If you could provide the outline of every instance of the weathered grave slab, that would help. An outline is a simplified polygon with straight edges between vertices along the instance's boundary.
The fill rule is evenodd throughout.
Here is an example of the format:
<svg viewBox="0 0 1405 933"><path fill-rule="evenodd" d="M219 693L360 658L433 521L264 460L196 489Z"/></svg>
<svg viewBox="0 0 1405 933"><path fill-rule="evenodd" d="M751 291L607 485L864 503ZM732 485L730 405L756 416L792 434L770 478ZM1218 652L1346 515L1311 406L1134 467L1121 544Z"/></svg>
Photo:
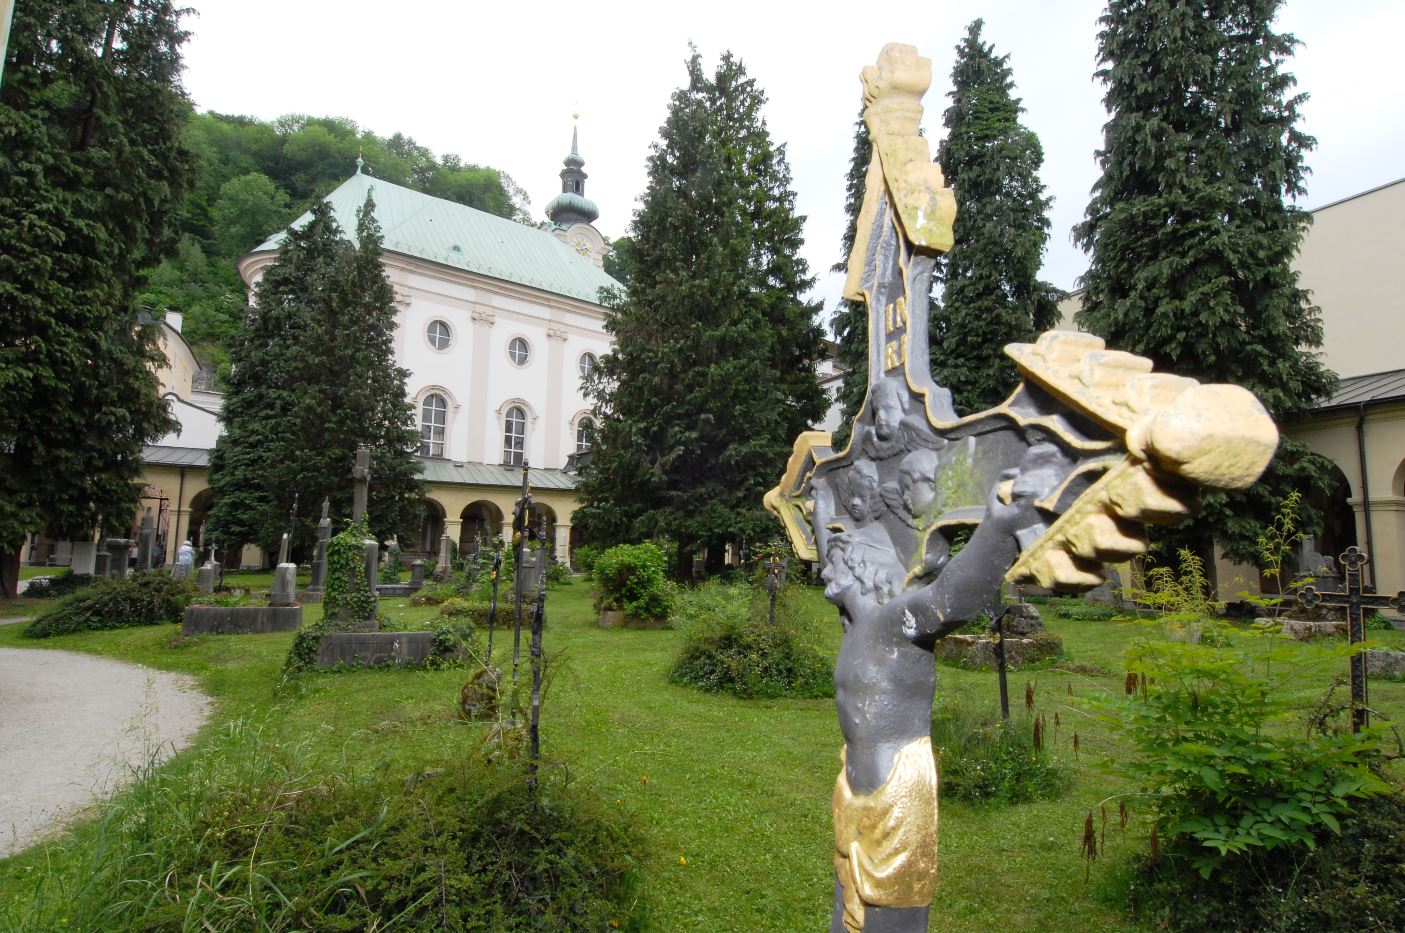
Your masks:
<svg viewBox="0 0 1405 933"><path fill-rule="evenodd" d="M1309 641L1321 638L1346 636L1347 632L1347 623L1343 621L1310 621L1287 619L1282 621L1282 633L1298 641Z"/></svg>
<svg viewBox="0 0 1405 933"><path fill-rule="evenodd" d="M993 641L989 636L961 634L952 634L936 642L936 654L941 658L973 669L994 669L997 664ZM1003 641L1007 667L1015 668L1058 656L1062 651L1062 643L1058 636L1048 632L1041 632L1031 637L1018 637L1006 636Z"/></svg>
<svg viewBox="0 0 1405 933"><path fill-rule="evenodd" d="M1370 677L1377 677L1397 679L1405 679L1405 651L1372 650L1366 653L1367 672Z"/></svg>
<svg viewBox="0 0 1405 933"><path fill-rule="evenodd" d="M185 609L181 629L182 634L188 636L208 634L258 634L295 631L302 625L302 607L298 605L286 606L223 607L217 606L189 606Z"/></svg>
<svg viewBox="0 0 1405 933"><path fill-rule="evenodd" d="M319 643L315 666L319 668L352 667L367 667L384 665L399 666L423 665L432 653L435 635L431 632L352 632L326 634Z"/></svg>

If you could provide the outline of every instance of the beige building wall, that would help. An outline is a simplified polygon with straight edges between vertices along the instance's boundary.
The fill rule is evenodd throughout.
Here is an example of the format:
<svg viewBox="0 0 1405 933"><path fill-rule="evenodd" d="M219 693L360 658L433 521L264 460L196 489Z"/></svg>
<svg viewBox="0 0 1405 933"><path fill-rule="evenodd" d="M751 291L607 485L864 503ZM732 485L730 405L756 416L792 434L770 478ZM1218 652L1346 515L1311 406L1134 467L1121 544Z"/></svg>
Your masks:
<svg viewBox="0 0 1405 933"><path fill-rule="evenodd" d="M177 312L168 312L167 317L159 326L159 338L166 363L155 371L159 386L158 395L173 391L183 399L190 399L194 378L200 368L199 362L181 333L182 315Z"/></svg>
<svg viewBox="0 0 1405 933"><path fill-rule="evenodd" d="M1363 422L1357 409L1325 413L1309 421L1287 427L1284 433L1334 461L1344 474L1350 487L1349 504L1355 513L1357 542L1373 561L1378 593L1405 592L1405 402L1395 402L1366 408ZM1361 455L1358 445L1358 421L1366 456L1365 484L1362 480Z"/></svg>
<svg viewBox="0 0 1405 933"><path fill-rule="evenodd" d="M1398 343L1394 339L1405 320L1405 264L1399 256L1405 243L1405 179L1317 209L1294 266L1300 274L1300 284L1311 291L1313 302L1321 309L1324 326L1323 356L1328 367L1343 377L1398 369L1402 366Z"/></svg>

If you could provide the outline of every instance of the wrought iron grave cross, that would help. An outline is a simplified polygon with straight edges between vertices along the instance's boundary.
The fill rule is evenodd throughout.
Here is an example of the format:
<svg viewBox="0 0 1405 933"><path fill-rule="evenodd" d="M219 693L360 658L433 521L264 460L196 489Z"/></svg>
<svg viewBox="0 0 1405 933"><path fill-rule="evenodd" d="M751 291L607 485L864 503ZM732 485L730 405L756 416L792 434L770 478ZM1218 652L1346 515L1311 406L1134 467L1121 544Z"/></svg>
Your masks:
<svg viewBox="0 0 1405 933"><path fill-rule="evenodd" d="M1399 612L1405 612L1405 591L1392 596L1364 594L1362 583L1362 569L1368 562L1367 554L1353 545L1340 555L1339 562L1344 574L1345 592L1320 591L1311 585L1303 586L1295 595L1296 602L1305 609L1310 610L1319 606L1346 608L1348 639L1351 646L1364 643L1364 617L1366 609L1392 608ZM1349 669L1353 731L1359 731L1368 724L1368 675L1366 654L1358 649L1350 658Z"/></svg>
<svg viewBox="0 0 1405 933"><path fill-rule="evenodd" d="M956 203L918 128L932 64L909 46L889 45L863 73L865 117L873 147L844 296L865 302L869 313L868 391L845 449L836 451L825 431L800 435L780 483L765 496L800 558L819 562L828 600L839 606L845 634L835 673L836 703L845 743L833 798L836 879L832 931L925 931L935 881L937 842L937 779L930 738L935 641L999 603L1002 583L1029 580L1064 591L1089 588L1103 581L1103 565L1144 552L1147 523L1179 521L1199 507L1199 487L1244 488L1256 480L1277 447L1277 431L1261 404L1246 390L1151 372L1150 360L1106 348L1092 335L1049 332L1033 344L1010 344L1005 352L1016 360L1023 379L1002 405L959 417L947 390L934 384L929 370L927 297L936 254L952 247Z"/></svg>

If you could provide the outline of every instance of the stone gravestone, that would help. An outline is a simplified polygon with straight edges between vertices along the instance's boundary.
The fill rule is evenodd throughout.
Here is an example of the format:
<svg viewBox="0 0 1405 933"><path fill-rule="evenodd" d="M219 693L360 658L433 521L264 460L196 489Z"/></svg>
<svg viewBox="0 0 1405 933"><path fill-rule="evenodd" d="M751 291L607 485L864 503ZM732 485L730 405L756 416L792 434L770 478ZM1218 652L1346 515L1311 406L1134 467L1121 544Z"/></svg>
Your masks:
<svg viewBox="0 0 1405 933"><path fill-rule="evenodd" d="M329 501L324 498L321 516L317 528L317 538L314 558L311 570L311 578L308 590L314 593L320 593L324 590L327 571L327 548L331 535L331 521L329 517Z"/></svg>
<svg viewBox="0 0 1405 933"><path fill-rule="evenodd" d="M451 539L447 532L441 536L437 563L432 578L437 582L449 582L452 578L453 572L450 554L451 548Z"/></svg>
<svg viewBox="0 0 1405 933"><path fill-rule="evenodd" d="M108 538L105 542L107 552L109 556L107 574L118 579L126 579L129 572L130 550L134 542L130 539L120 538Z"/></svg>
<svg viewBox="0 0 1405 933"><path fill-rule="evenodd" d="M91 575L96 573L97 544L93 542L74 542L72 550L71 572L76 575Z"/></svg>
<svg viewBox="0 0 1405 933"><path fill-rule="evenodd" d="M280 540L278 555L276 566L280 566L289 562L290 535L287 533L283 533Z"/></svg>
<svg viewBox="0 0 1405 933"><path fill-rule="evenodd" d="M425 560L417 558L411 562L410 567L411 572L409 586L411 590L417 590L423 587L425 580Z"/></svg>
<svg viewBox="0 0 1405 933"><path fill-rule="evenodd" d="M269 599L269 606L289 606L294 604L296 595L296 574L297 568L295 564L285 562L278 565L275 571L274 582Z"/></svg>
<svg viewBox="0 0 1405 933"><path fill-rule="evenodd" d="M836 701L845 747L833 799L836 879L831 930L863 931L872 910L875 929L904 933L927 931L937 863L937 777L929 729L936 682L932 653L938 641L999 604L1001 584L1029 581L1059 590L1085 590L1102 582L1104 565L1145 552L1145 524L1181 520L1198 506L1198 486L1242 489L1255 482L1277 448L1277 431L1263 407L1245 390L1152 373L1150 360L1105 348L1100 338L1080 333L1046 333L1034 344L1009 345L1023 380L999 407L958 418L949 392L931 379L927 327L930 278L937 253L951 248L956 202L919 131L922 97L931 81L931 63L909 46L889 45L862 76L872 154L843 295L869 309L868 393L845 451L834 450L828 432L806 432L798 438L781 483L765 495L800 558L820 562L826 597L839 607L845 630L835 675Z"/></svg>
<svg viewBox="0 0 1405 933"><path fill-rule="evenodd" d="M152 569L154 556L155 532L150 507L147 507L141 521L138 536L138 548L137 569L142 570Z"/></svg>
<svg viewBox="0 0 1405 933"><path fill-rule="evenodd" d="M209 594L214 592L217 578L217 568L214 562L210 560L197 571L197 587L201 593Z"/></svg>
<svg viewBox="0 0 1405 933"><path fill-rule="evenodd" d="M368 448L362 446L357 448L352 475L354 482L354 492L352 518L353 523L359 522L365 514L368 498L368 486L370 475L370 452Z"/></svg>
<svg viewBox="0 0 1405 933"><path fill-rule="evenodd" d="M363 540L365 572L368 587L373 600L378 597L379 543L369 538Z"/></svg>

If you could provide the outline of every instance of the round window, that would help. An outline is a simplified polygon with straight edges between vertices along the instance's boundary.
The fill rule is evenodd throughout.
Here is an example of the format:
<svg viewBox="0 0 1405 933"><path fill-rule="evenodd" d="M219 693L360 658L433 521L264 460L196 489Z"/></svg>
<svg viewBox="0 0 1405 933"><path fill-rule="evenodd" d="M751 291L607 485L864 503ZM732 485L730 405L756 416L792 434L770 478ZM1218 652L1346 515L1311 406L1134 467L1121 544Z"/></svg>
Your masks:
<svg viewBox="0 0 1405 933"><path fill-rule="evenodd" d="M519 337L515 337L509 342L508 351L509 357L516 366L525 366L530 358L530 347L526 339Z"/></svg>
<svg viewBox="0 0 1405 933"><path fill-rule="evenodd" d="M579 371L582 379L589 379L592 374L598 365L598 358L595 354L587 352L582 355L579 360Z"/></svg>
<svg viewBox="0 0 1405 933"><path fill-rule="evenodd" d="M429 323L426 331L427 339L434 349L442 351L449 347L451 340L451 332L446 322L439 320L434 320Z"/></svg>

